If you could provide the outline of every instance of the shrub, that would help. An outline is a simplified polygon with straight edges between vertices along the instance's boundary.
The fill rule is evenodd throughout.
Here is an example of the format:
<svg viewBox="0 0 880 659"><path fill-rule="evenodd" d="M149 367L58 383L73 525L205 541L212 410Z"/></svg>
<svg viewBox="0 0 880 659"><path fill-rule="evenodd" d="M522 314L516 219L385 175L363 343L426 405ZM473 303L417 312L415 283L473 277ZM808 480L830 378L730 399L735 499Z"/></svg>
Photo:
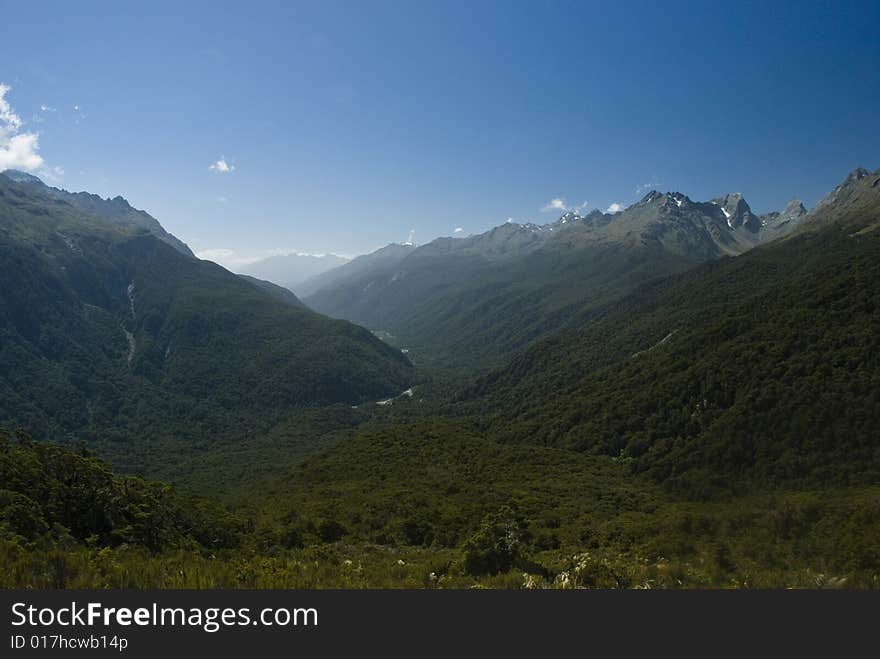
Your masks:
<svg viewBox="0 0 880 659"><path fill-rule="evenodd" d="M497 512L489 515L483 521L479 530L466 541L463 547L466 572L473 575L494 574L508 571L522 557L523 541L523 526L509 507L504 507Z"/></svg>

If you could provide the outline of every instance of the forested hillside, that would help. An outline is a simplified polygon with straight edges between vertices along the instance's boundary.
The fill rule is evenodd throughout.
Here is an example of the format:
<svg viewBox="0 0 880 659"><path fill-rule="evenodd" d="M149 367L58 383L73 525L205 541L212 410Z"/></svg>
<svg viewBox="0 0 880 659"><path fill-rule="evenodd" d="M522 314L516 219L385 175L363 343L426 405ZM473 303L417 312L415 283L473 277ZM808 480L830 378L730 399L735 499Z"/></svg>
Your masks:
<svg viewBox="0 0 880 659"><path fill-rule="evenodd" d="M389 336L396 345L407 348L417 361L438 368L470 372L504 364L511 354L561 329L579 327L645 282L686 270L701 262L747 251L765 239L789 233L801 224L801 217L791 212L770 222L755 215L741 195L732 194L707 202L695 202L682 193L651 192L624 211L612 214L594 211L585 215L568 211L554 223L543 225L507 223L482 234L461 239L441 238L419 247L390 246L310 281L305 303L328 315L348 319Z"/></svg>
<svg viewBox="0 0 880 659"><path fill-rule="evenodd" d="M397 394L411 383L411 368L405 356L357 326L318 315L216 265L189 258L137 226L122 226L85 214L62 199L0 176L0 270L4 282L0 299L0 424L25 426L35 437L88 442L130 470L144 470L164 452L244 437L266 429L299 407L340 403L353 404Z"/></svg>
<svg viewBox="0 0 880 659"><path fill-rule="evenodd" d="M880 451L875 428L880 427L880 236L875 229L880 218L879 173L852 182L851 209L819 210L800 233L735 258L705 264L685 274L641 289L584 329L536 345L504 369L485 378L469 393L478 397L474 408L494 411L490 434L504 441L535 442L617 457L669 486L698 497L771 486L832 486L873 483L879 477Z"/></svg>
<svg viewBox="0 0 880 659"><path fill-rule="evenodd" d="M572 326L512 357L509 364L453 392L427 369L415 389L367 389L369 380L338 380L355 391L374 392L358 404L330 378L268 358L323 354L318 350L346 338L327 368L394 378L398 388L413 376L403 355L354 326L318 316L261 284L178 254L151 236L125 233L6 188L5 269L17 284L2 293L8 320L3 349L8 420L44 429L48 439L91 444L128 472L150 465L184 489L210 495L210 499L185 498L166 485L120 475L82 449L73 452L17 435L0 437L0 554L7 565L5 586L304 587L876 587L880 562L878 343L880 332L880 175L856 172L782 238L737 256L712 259L684 272L635 284L618 301L574 313ZM277 318L305 333L308 349L277 333ZM38 231L33 215L44 217L53 231ZM81 430L80 404L93 415ZM102 382L104 364L113 364L113 376ZM76 407L50 404L79 399Z"/></svg>

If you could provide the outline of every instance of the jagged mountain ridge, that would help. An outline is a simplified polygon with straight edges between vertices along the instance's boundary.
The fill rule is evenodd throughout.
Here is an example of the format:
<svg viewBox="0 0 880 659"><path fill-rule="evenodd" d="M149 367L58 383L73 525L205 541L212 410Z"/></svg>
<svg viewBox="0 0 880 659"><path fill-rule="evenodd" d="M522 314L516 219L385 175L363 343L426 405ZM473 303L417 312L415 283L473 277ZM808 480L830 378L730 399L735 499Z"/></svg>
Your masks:
<svg viewBox="0 0 880 659"><path fill-rule="evenodd" d="M35 187L39 191L68 203L87 215L104 219L114 224L135 226L146 230L181 253L191 258L196 258L189 247L182 241L166 231L159 222L145 211L133 208L126 199L120 196L105 199L88 192L72 192L46 185L40 178L17 170L7 170L1 173L16 183Z"/></svg>
<svg viewBox="0 0 880 659"><path fill-rule="evenodd" d="M807 215L808 211L798 199L792 199L781 212L772 212L761 216L761 220L764 226L765 239L770 239L784 235L793 231L797 224Z"/></svg>
<svg viewBox="0 0 880 659"><path fill-rule="evenodd" d="M836 223L842 226L849 226L864 231L872 230L880 220L877 216L876 198L880 193L880 168L872 172L860 166L851 172L842 183L837 186L812 209L807 214L798 228L800 230L814 230L828 224ZM874 218L874 222L865 224L865 217Z"/></svg>
<svg viewBox="0 0 880 659"><path fill-rule="evenodd" d="M484 233L463 238L439 238L423 246L390 246L310 280L302 301L324 314L347 319L393 336L400 345L422 347L448 364L494 361L567 324L581 322L594 311L647 280L685 270L702 261L741 254L771 237L764 220L753 213L742 195L733 193L709 202L695 202L682 193L652 191L623 211L613 214L594 211L583 215L569 210L553 223L542 225L507 222ZM799 223L799 217L775 228L773 238L793 230Z"/></svg>
<svg viewBox="0 0 880 659"><path fill-rule="evenodd" d="M773 484L805 486L876 483L880 402L877 397L880 345L880 171L856 170L807 216L794 202L788 208L802 220L798 232L736 258L708 261L685 273L642 285L588 324L536 343L505 367L480 380L463 398L477 410L492 410L495 415L486 432L505 441L537 443L611 455L685 493L701 497Z"/></svg>

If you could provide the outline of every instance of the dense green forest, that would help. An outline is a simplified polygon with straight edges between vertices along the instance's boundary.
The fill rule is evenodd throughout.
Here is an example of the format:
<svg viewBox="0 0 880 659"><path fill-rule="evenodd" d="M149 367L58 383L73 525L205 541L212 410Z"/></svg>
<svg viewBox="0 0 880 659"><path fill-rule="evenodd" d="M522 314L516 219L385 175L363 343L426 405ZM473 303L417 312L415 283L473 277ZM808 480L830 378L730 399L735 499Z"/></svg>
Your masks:
<svg viewBox="0 0 880 659"><path fill-rule="evenodd" d="M156 587L179 588L236 587L312 588L317 587L604 587L879 587L880 491L877 487L770 493L716 503L677 501L614 461L560 449L500 445L480 437L469 425L437 420L364 435L332 452L311 459L291 473L288 487L267 486L245 507L221 506L209 499L182 495L169 485L113 474L105 463L90 455L17 436L0 435L0 556L6 569L0 575L0 587Z"/></svg>
<svg viewBox="0 0 880 659"><path fill-rule="evenodd" d="M261 285L237 276L216 265L184 255L136 224L120 224L89 215L56 196L0 175L0 271L5 285L0 290L0 426L23 426L35 437L56 441L85 442L127 470L149 473L171 453L197 452L266 431L296 409L337 404L352 405L397 394L413 383L412 368L405 356L356 325L323 317Z"/></svg>
<svg viewBox="0 0 880 659"><path fill-rule="evenodd" d="M747 490L755 486L826 486L873 483L880 477L880 445L876 444L880 403L880 234L873 232L854 238L834 230L797 236L777 246L711 264L648 289L584 330L535 346L508 368L482 380L474 389L480 407L501 410L493 419L490 434L505 441L532 442L538 436L542 443L619 457L662 483L700 497Z"/></svg>
<svg viewBox="0 0 880 659"><path fill-rule="evenodd" d="M531 344L493 372L465 379L406 357L356 326L319 316L261 286L185 256L144 233L121 234L83 216L30 238L39 207L52 222L77 210L1 188L7 202L0 262L18 285L0 292L7 318L0 350L3 416L11 430L0 435L0 577L1 587L507 587L511 588L880 587L880 361L880 173L851 176L789 236L734 257L716 258L671 276L647 278L625 294L571 311L572 325ZM88 267L62 250L38 257L40 241L67 239L90 253ZM123 327L135 337L136 352L129 363Z"/></svg>

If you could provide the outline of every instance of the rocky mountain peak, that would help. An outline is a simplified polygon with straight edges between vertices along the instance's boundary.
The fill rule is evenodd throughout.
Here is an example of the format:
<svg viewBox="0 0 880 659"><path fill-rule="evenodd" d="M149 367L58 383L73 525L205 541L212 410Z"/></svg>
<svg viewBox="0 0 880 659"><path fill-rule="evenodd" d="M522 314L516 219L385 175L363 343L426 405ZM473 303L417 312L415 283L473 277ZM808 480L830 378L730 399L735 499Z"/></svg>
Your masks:
<svg viewBox="0 0 880 659"><path fill-rule="evenodd" d="M861 166L849 173L849 175L825 197L812 209L811 215L816 214L824 209L837 203L841 203L846 199L853 194L860 181L872 174L869 171Z"/></svg>
<svg viewBox="0 0 880 659"><path fill-rule="evenodd" d="M844 185L857 182L870 175L870 172L866 169L862 167L858 167L852 171L843 182Z"/></svg>
<svg viewBox="0 0 880 659"><path fill-rule="evenodd" d="M791 199L779 216L780 219L789 220L797 219L807 214L807 210L799 199Z"/></svg>
<svg viewBox="0 0 880 659"><path fill-rule="evenodd" d="M651 190L640 200L639 204L648 204L653 202L659 199L663 196L659 191L655 190Z"/></svg>
<svg viewBox="0 0 880 659"><path fill-rule="evenodd" d="M566 224L570 222L574 222L582 219L582 216L576 210L570 210L561 215L558 221L559 224Z"/></svg>
<svg viewBox="0 0 880 659"><path fill-rule="evenodd" d="M734 192L712 200L711 203L717 205L723 215L728 226L732 229L736 229L743 227L755 231L759 229L761 225L759 218L755 215L741 193Z"/></svg>
<svg viewBox="0 0 880 659"><path fill-rule="evenodd" d="M36 176L19 170L11 169L7 169L1 173L11 180L17 183L26 183L44 185L43 181Z"/></svg>
<svg viewBox="0 0 880 659"><path fill-rule="evenodd" d="M691 203L692 203L689 197L683 193L677 192L667 192L664 196L664 204L670 207L674 207L681 208Z"/></svg>

